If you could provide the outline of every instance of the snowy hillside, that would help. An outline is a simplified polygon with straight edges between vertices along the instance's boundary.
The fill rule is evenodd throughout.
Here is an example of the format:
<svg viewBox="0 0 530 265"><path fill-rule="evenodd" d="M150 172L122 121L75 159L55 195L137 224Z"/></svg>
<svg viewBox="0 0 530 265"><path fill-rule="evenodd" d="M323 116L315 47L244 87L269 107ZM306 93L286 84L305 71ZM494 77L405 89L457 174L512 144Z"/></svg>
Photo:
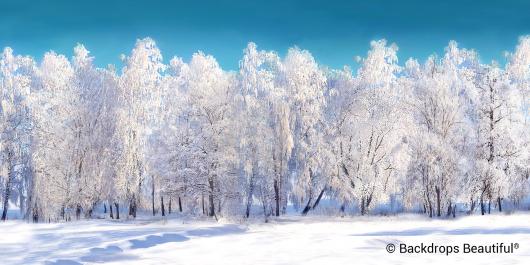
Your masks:
<svg viewBox="0 0 530 265"><path fill-rule="evenodd" d="M416 215L403 215L391 217L358 217L354 218L294 217L285 216L270 223L237 224L206 222L185 222L181 220L157 221L140 220L120 222L101 220L48 224L29 224L18 222L1 223L2 239L0 243L1 263L6 265L17 264L167 264L293 264L457 264L527 264L530 256L530 215L524 214L500 215L462 217L456 220L432 220ZM513 253L497 254L464 254L461 249L459 254L401 254L398 249L393 253L388 253L386 249L388 243L416 246L427 244L461 246L466 243L473 245L485 245L518 243L519 247Z"/></svg>

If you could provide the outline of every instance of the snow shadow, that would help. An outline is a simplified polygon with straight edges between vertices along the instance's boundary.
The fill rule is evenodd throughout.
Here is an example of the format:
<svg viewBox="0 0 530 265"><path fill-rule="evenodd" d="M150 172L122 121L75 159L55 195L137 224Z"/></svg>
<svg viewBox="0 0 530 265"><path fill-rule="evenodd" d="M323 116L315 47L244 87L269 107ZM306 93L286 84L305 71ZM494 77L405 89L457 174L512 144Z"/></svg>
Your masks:
<svg viewBox="0 0 530 265"><path fill-rule="evenodd" d="M135 259L138 256L128 254L124 254L122 249L116 246L109 246L105 248L91 248L88 254L80 258L81 261L95 263L101 263L115 261L122 261Z"/></svg>
<svg viewBox="0 0 530 265"><path fill-rule="evenodd" d="M164 233L160 235L150 235L142 239L133 239L128 241L131 243L131 249L149 248L161 244L169 243L174 242L182 242L191 239L187 236L198 237L207 237L220 236L230 234L239 233L243 233L245 230L241 228L236 225L225 225L220 227L213 227L201 228L185 232L186 236L175 233Z"/></svg>
<svg viewBox="0 0 530 265"><path fill-rule="evenodd" d="M478 234L489 235L493 235L500 234L498 235L517 234L530 234L530 228L526 228L520 227L521 228L514 227L516 228L464 228L448 230L438 229L440 228L420 228L397 231L383 231L367 233L355 234L350 235L353 236L419 236L436 234L441 235L473 235Z"/></svg>
<svg viewBox="0 0 530 265"><path fill-rule="evenodd" d="M193 230L187 231L186 234L190 236L202 237L223 236L221 235L234 234L241 233L245 232L245 229L241 228L237 225L223 225L225 226L217 227L213 227L201 228Z"/></svg>
<svg viewBox="0 0 530 265"><path fill-rule="evenodd" d="M186 241L196 237L210 237L245 232L245 229L241 228L236 225L222 225L224 226L200 228L188 231L166 232L160 233L160 230L171 229L169 228L147 228L135 230L117 231L105 231L86 233L75 233L78 237L71 235L60 234L56 235L47 232L39 234L36 239L43 243L52 240L62 242L54 246L57 248L79 248L102 243L103 241L124 239L131 245L119 247L115 245L111 245L104 247L94 247L89 249L89 252L74 260L66 259L59 259L55 261L48 261L44 263L47 265L77 265L85 263L96 263L117 262L125 264L130 260L139 258L137 255L127 254L127 250L142 249L154 247L161 244ZM50 249L39 252L32 252L30 256L25 259L24 263L33 263L44 256L50 256ZM136 239L125 239L130 236L144 236Z"/></svg>
<svg viewBox="0 0 530 265"><path fill-rule="evenodd" d="M60 259L58 260L53 262L49 261L46 262L45 265L82 265L81 263L71 260Z"/></svg>
<svg viewBox="0 0 530 265"><path fill-rule="evenodd" d="M80 261L84 262L95 263L102 263L116 261L123 261L132 260L137 258L137 256L128 254L124 254L122 248L115 246L107 246L109 247L101 248L96 247L90 249L88 254L84 255L85 256L80 257ZM48 265L82 265L82 263L72 260L60 259L53 262L48 261L44 264Z"/></svg>
<svg viewBox="0 0 530 265"><path fill-rule="evenodd" d="M173 242L180 242L184 241L189 240L189 238L178 234L172 233L164 233L166 234L158 235L150 235L148 236L144 239L134 239L129 241L131 244L131 249L148 248L161 244Z"/></svg>

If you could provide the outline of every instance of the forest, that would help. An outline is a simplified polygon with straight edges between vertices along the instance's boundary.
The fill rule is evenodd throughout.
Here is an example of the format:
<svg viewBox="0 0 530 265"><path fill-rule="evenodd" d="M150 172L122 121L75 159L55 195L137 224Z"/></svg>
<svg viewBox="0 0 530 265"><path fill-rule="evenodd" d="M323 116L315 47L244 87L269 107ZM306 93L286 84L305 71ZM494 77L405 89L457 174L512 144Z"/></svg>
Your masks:
<svg viewBox="0 0 530 265"><path fill-rule="evenodd" d="M384 40L372 41L365 57L356 57L357 68L332 69L318 63L309 51L293 46L282 57L278 52L261 50L252 42L243 50L238 70L223 70L214 57L199 51L188 62L177 56L166 61L152 38L138 39L130 55L122 55L123 67L96 67L87 48L78 43L71 58L49 51L38 61L5 48L0 57L0 200L3 220L8 218L9 207L16 208L28 222L59 222L93 218L96 213L112 219L134 219L140 212L155 215L179 214L217 218L272 218L291 212L304 215L326 208L318 214L335 215L370 215L401 212L413 212L434 218L470 214L484 215L495 211L528 210L530 166L530 36L521 37L514 51L505 53L505 62L482 63L476 50L460 48L455 41L450 41L442 55L432 54L423 63L413 58L398 63L398 47Z"/></svg>

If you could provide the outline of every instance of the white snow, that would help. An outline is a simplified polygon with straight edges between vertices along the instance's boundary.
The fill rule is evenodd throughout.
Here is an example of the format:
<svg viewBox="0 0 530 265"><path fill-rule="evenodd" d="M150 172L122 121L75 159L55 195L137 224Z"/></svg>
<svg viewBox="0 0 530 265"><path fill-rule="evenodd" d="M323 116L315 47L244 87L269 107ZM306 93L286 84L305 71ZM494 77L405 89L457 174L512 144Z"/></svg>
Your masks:
<svg viewBox="0 0 530 265"><path fill-rule="evenodd" d="M157 220L114 221L98 220L48 224L30 224L18 221L10 221L0 224L0 264L6 264L172 264L231 264L423 264L528 264L530 257L530 215L526 214L475 216L444 220L432 220L416 215L403 215L387 217L356 217L342 218L289 216L274 220L269 223L234 224L209 221ZM414 245L424 244L449 245L461 245L465 243L476 245L490 245L496 243L518 243L520 247L512 253L502 254L413 254L387 253L385 248L388 243Z"/></svg>

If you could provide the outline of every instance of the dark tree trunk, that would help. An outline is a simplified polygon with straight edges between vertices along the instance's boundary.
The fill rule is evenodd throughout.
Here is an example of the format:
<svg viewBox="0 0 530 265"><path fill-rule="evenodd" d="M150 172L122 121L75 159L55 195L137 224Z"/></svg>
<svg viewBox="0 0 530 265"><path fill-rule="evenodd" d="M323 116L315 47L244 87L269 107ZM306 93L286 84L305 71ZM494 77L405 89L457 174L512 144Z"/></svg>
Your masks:
<svg viewBox="0 0 530 265"><path fill-rule="evenodd" d="M360 204L361 208L361 215L364 215L365 213L365 198L363 195L361 198L361 206Z"/></svg>
<svg viewBox="0 0 530 265"><path fill-rule="evenodd" d="M363 196L362 198L361 196L361 215L365 215L366 214L369 207L371 203L373 196L373 190L372 193L367 197Z"/></svg>
<svg viewBox="0 0 530 265"><path fill-rule="evenodd" d="M169 199L168 210L168 214L171 214L172 212L172 198L170 195Z"/></svg>
<svg viewBox="0 0 530 265"><path fill-rule="evenodd" d="M342 203L340 209L340 211L343 215L345 213L346 203Z"/></svg>
<svg viewBox="0 0 530 265"><path fill-rule="evenodd" d="M305 207L302 212L302 215L305 215L310 211L311 207L312 198L310 197Z"/></svg>
<svg viewBox="0 0 530 265"><path fill-rule="evenodd" d="M314 204L312 208L313 209L315 209L318 205L326 189L326 187L324 187L317 198L317 199Z"/></svg>
<svg viewBox="0 0 530 265"><path fill-rule="evenodd" d="M94 211L94 209L97 205L97 202L93 202L88 210L88 211L85 212L85 218L90 219L92 218L92 215Z"/></svg>
<svg viewBox="0 0 530 265"><path fill-rule="evenodd" d="M440 217L441 215L441 206L440 191L439 187L435 187L435 189L437 200L437 216Z"/></svg>
<svg viewBox="0 0 530 265"><path fill-rule="evenodd" d="M182 206L181 197L179 196L178 198L179 212L182 212L183 211Z"/></svg>
<svg viewBox="0 0 530 265"><path fill-rule="evenodd" d="M212 179L211 179L207 182L209 182L210 192L208 196L209 202L209 216L213 217L214 215L215 217L215 209L214 194L215 190L214 187L214 183Z"/></svg>
<svg viewBox="0 0 530 265"><path fill-rule="evenodd" d="M155 210L155 190L154 175L152 175L152 193L151 191L152 199L152 214L154 217L156 213Z"/></svg>
<svg viewBox="0 0 530 265"><path fill-rule="evenodd" d="M254 180L253 174L250 179L249 188L249 190L247 196L246 206L245 217L248 218L249 218L252 205L253 195L254 187L253 178Z"/></svg>
<svg viewBox="0 0 530 265"><path fill-rule="evenodd" d="M120 219L119 202L118 204L116 201L115 205L116 211L116 219Z"/></svg>
<svg viewBox="0 0 530 265"><path fill-rule="evenodd" d="M366 208L367 210L370 205L373 198L373 189L372 191L368 197L366 201Z"/></svg>
<svg viewBox="0 0 530 265"><path fill-rule="evenodd" d="M34 223L38 223L39 219L39 211L37 202L34 202L32 209L31 215L32 217L32 219Z"/></svg>
<svg viewBox="0 0 530 265"><path fill-rule="evenodd" d="M491 198L488 203L488 214L491 214Z"/></svg>
<svg viewBox="0 0 530 265"><path fill-rule="evenodd" d="M13 181L14 177L14 173L13 171L14 169L12 165L13 164L12 159L13 154L9 150L8 152L8 161L9 165L8 174L8 178L6 182L5 192L3 200L3 209L2 213L1 220L4 221L7 219L7 213L9 205L9 201L11 193L11 185Z"/></svg>
<svg viewBox="0 0 530 265"><path fill-rule="evenodd" d="M275 201L275 206L276 206L275 210L275 214L276 216L280 216L280 194L278 181L275 178L274 183Z"/></svg>
<svg viewBox="0 0 530 265"><path fill-rule="evenodd" d="M11 177L9 177L6 184L6 188L3 200L3 209L1 219L3 221L7 220L7 213L9 205L9 201L11 186L10 188L11 182Z"/></svg>
<svg viewBox="0 0 530 265"><path fill-rule="evenodd" d="M86 214L86 218L88 219L92 218L93 210L94 209L89 209Z"/></svg>
<svg viewBox="0 0 530 265"><path fill-rule="evenodd" d="M502 199L499 197L498 196L497 200L499 212L502 212Z"/></svg>
<svg viewBox="0 0 530 265"><path fill-rule="evenodd" d="M429 198L428 197L427 201L429 204L429 217L432 218L432 212L433 212L431 199Z"/></svg>
<svg viewBox="0 0 530 265"><path fill-rule="evenodd" d="M113 208L112 203L109 203L110 217L112 219L114 219L113 212Z"/></svg>
<svg viewBox="0 0 530 265"><path fill-rule="evenodd" d="M160 196L161 204L161 212L162 216L165 216L165 209L163 197L164 196Z"/></svg>
<svg viewBox="0 0 530 265"><path fill-rule="evenodd" d="M136 197L133 193L133 195L129 203L129 216L133 216L131 217L136 218L137 207L136 202Z"/></svg>
<svg viewBox="0 0 530 265"><path fill-rule="evenodd" d="M81 207L82 206L78 205L76 207L76 219L78 220L80 219L81 211Z"/></svg>
<svg viewBox="0 0 530 265"><path fill-rule="evenodd" d="M104 214L108 213L107 212L107 207L105 202L104 204Z"/></svg>

